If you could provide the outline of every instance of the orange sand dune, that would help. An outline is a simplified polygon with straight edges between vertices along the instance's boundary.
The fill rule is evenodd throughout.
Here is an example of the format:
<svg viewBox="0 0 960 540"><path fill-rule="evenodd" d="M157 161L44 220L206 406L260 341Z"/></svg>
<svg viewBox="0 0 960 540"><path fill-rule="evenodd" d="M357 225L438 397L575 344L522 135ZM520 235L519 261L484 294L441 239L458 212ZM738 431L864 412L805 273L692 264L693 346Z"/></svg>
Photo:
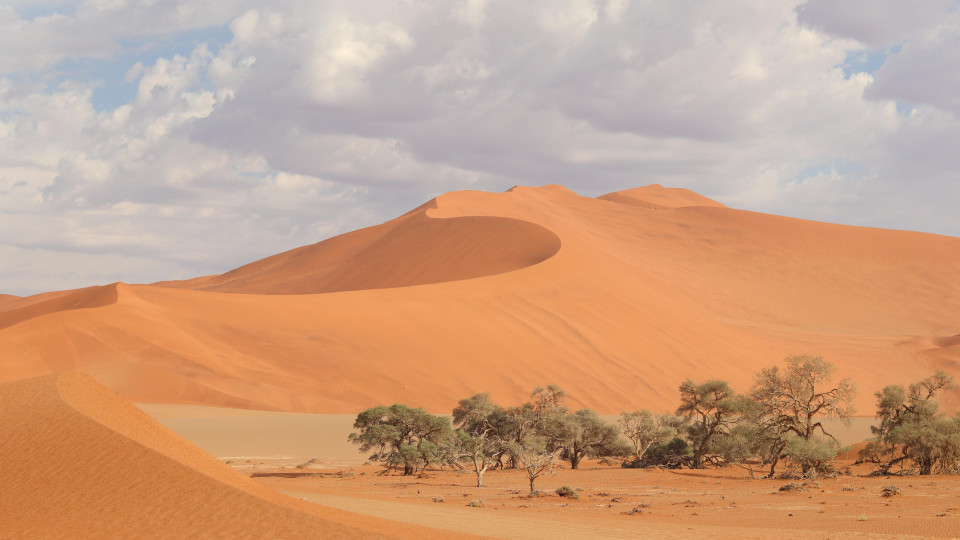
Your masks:
<svg viewBox="0 0 960 540"><path fill-rule="evenodd" d="M84 374L68 373L0 384L0 506L0 538L317 538L442 537L437 531L414 526L410 527L309 504L272 492L196 448Z"/></svg>
<svg viewBox="0 0 960 540"><path fill-rule="evenodd" d="M161 285L209 291L264 294L302 294L411 286L474 278L507 272L536 264L552 256L560 247L560 240L547 229L526 221L495 217L458 217L447 219L431 219L424 213L411 213L388 223L339 236L314 245L298 248L239 268L222 275L181 282L166 282Z"/></svg>
<svg viewBox="0 0 960 540"><path fill-rule="evenodd" d="M117 294L116 285L90 287L77 290L42 294L0 303L0 329L8 327L18 323L47 313L78 309L101 307L117 302Z"/></svg>
<svg viewBox="0 0 960 540"><path fill-rule="evenodd" d="M611 193L598 197L600 199L650 209L663 209L696 206L708 206L726 208L725 205L683 188L668 188L655 184L654 185Z"/></svg>
<svg viewBox="0 0 960 540"><path fill-rule="evenodd" d="M873 413L875 391L887 384L913 381L939 368L960 377L960 238L827 224L725 208L690 192L653 186L592 199L558 186L518 187L506 193L449 192L396 220L273 257L226 274L161 286L115 284L116 301L87 309L51 309L0 330L0 376L8 379L66 369L87 371L124 396L139 401L195 403L304 412L348 413L380 403L402 402L446 413L458 399L483 390L505 403L523 400L534 386L557 382L571 394L574 406L587 405L607 414L644 406L663 412L675 408L678 384L685 378L724 378L746 391L755 373L790 354L819 353L838 366L838 375L853 377L861 390L856 404L863 415ZM948 405L957 408L959 391L953 391Z"/></svg>

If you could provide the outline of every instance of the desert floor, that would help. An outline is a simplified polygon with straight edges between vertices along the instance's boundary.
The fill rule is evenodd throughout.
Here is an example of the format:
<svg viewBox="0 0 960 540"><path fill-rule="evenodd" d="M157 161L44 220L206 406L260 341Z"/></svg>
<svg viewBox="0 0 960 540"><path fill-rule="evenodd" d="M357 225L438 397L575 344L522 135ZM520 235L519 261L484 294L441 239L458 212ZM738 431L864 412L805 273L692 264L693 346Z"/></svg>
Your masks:
<svg viewBox="0 0 960 540"><path fill-rule="evenodd" d="M867 478L868 467L854 467L851 475L817 480L798 491L780 492L788 480L750 479L747 471L733 467L717 470L695 471L627 470L590 462L580 470L561 468L536 480L542 496L530 498L524 471L487 471L484 487L478 489L473 471L429 471L423 476L384 475L380 466L364 465L365 457L346 441L354 416L280 413L182 405L138 404L144 411L203 449L276 491L326 506L395 521L498 538L688 538L693 536L720 538L960 537L960 476ZM841 435L848 442L864 439L872 419L859 419ZM578 499L560 498L553 490L564 485L580 489ZM884 498L882 488L894 484L903 494ZM468 506L474 500L483 500L483 507ZM313 458L311 465L295 467Z"/></svg>

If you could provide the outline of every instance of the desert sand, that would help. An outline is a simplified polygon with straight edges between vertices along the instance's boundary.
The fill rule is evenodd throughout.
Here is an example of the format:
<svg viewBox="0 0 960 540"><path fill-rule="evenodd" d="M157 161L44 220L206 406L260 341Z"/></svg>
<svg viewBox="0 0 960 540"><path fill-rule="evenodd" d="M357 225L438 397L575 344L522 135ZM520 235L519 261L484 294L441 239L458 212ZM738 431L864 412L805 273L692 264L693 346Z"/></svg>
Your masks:
<svg viewBox="0 0 960 540"><path fill-rule="evenodd" d="M152 416L265 487L324 506L404 523L494 538L556 539L615 538L950 538L960 536L960 476L867 478L870 466L853 464L854 452L841 457L837 468L850 474L815 480L750 479L747 471L736 467L695 471L636 470L590 462L577 471L562 465L536 482L542 496L528 498L526 475L520 470L488 471L483 488L476 487L472 471L430 470L419 476L384 475L381 466L362 465L366 457L346 441L353 415L321 415L252 411L187 405L139 404ZM857 418L845 432L834 422L828 427L849 444L867 436L872 419ZM563 485L580 488L577 500L559 497L552 491ZM882 488L896 485L903 494L885 499ZM806 483L799 492L781 492L780 486ZM484 501L482 509L468 506L475 499Z"/></svg>
<svg viewBox="0 0 960 540"><path fill-rule="evenodd" d="M402 402L444 414L457 399L488 390L498 402L518 402L535 386L556 382L569 392L573 406L589 406L607 414L642 407L664 412L675 407L677 385L685 378L723 377L739 390L747 389L755 372L792 354L820 354L838 366L838 375L854 378L861 389L857 402L860 415L873 412L874 392L887 384L917 379L939 368L960 376L960 239L929 234L834 225L731 209L689 191L650 186L593 199L558 186L519 187L505 193L457 192L445 194L392 221L258 261L222 275L151 285L118 284L4 300L0 304L0 377L9 380L72 369L89 373L124 397L140 402L187 403L294 412L351 413L376 404ZM945 398L952 409L959 403L956 391Z"/></svg>
<svg viewBox="0 0 960 540"><path fill-rule="evenodd" d="M804 538L957 538L960 534L960 477L948 476L897 478L874 478L848 476L810 481L797 492L779 491L782 486L803 481L751 479L737 467L699 471L628 470L590 465L584 470L561 469L537 481L543 495L529 498L523 471L491 471L485 477L486 486L477 488L471 475L449 471L428 473L425 477L377 476L375 468L357 468L355 475L273 476L268 473L255 479L261 484L319 504L411 524L426 524L454 532L467 532L495 538L553 539L614 538ZM557 496L553 490L564 485L580 489L577 500ZM889 485L899 486L903 494L884 498L882 489ZM484 500L481 508L467 506L473 500Z"/></svg>
<svg viewBox="0 0 960 540"><path fill-rule="evenodd" d="M448 538L450 533L396 523L325 508L282 495L255 482L202 451L163 426L85 374L66 373L0 384L0 511L0 538L346 538L411 537Z"/></svg>
<svg viewBox="0 0 960 540"><path fill-rule="evenodd" d="M455 538L472 534L503 538L689 538L960 537L960 478L866 478L863 467L796 492L780 492L781 480L751 480L743 470L643 471L596 465L577 471L562 468L537 482L541 490L566 485L583 488L577 500L525 496L526 480L520 471L488 471L486 488L475 488L473 476L446 469L411 478L384 474L345 440L356 411L397 401L447 415L458 399L488 390L500 404L519 404L535 386L554 382L567 390L572 407L588 406L608 415L639 408L668 413L677 407L677 385L684 379L725 378L738 390L747 390L756 372L792 354L821 354L859 386L858 414L871 415L876 391L887 384L912 382L940 368L960 378L960 238L827 224L731 209L693 192L654 185L588 199L559 186L517 187L505 193L459 192L445 194L391 221L257 261L221 275L147 285L118 283L24 297L0 295L0 382L0 429L0 537ZM848 443L866 438L871 419L862 417L840 435ZM944 398L947 410L960 409L960 389ZM879 489L896 483L904 494L886 499ZM484 499L482 509L466 506L473 499Z"/></svg>

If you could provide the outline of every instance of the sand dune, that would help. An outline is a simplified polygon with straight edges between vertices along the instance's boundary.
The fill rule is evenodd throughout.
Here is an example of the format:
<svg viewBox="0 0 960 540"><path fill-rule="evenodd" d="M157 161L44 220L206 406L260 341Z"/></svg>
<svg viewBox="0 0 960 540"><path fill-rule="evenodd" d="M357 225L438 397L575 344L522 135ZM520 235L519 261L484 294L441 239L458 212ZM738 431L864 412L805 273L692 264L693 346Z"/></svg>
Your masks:
<svg viewBox="0 0 960 540"><path fill-rule="evenodd" d="M0 384L0 472L4 481L0 485L0 536L7 538L199 538L311 538L440 537L435 531L418 527L402 527L340 511L311 505L279 494L254 482L186 442L89 377L74 372Z"/></svg>
<svg viewBox="0 0 960 540"><path fill-rule="evenodd" d="M705 206L726 208L725 205L683 188L668 188L655 184L654 185L611 193L598 197L598 199L650 209L663 209L700 206Z"/></svg>
<svg viewBox="0 0 960 540"><path fill-rule="evenodd" d="M264 294L305 294L412 286L482 277L516 270L539 263L553 255L560 247L560 238L541 226L521 220L496 217L458 217L446 219L431 219L424 213L412 213L385 224L339 236L315 245L298 248L242 267L222 275L181 282L166 282L161 285L207 291Z"/></svg>
<svg viewBox="0 0 960 540"><path fill-rule="evenodd" d="M960 377L960 239L928 234L833 225L730 209L690 192L653 186L589 199L556 185L535 188L518 187L506 193L458 192L446 194L396 220L253 263L224 275L158 285L114 285L116 300L97 307L74 310L68 293L0 305L0 312L16 322L0 331L0 377L10 379L72 368L90 373L123 396L139 401L192 403L302 412L348 413L380 403L403 402L446 413L459 398L484 390L506 404L524 399L532 387L553 381L569 390L574 406L587 405L609 414L642 406L662 411L676 407L676 388L682 379L727 378L737 389L748 389L754 373L794 353L822 354L859 385L858 409L866 415L874 410L873 392L890 383L912 381L940 368ZM957 406L957 390L948 398Z"/></svg>
<svg viewBox="0 0 960 540"><path fill-rule="evenodd" d="M6 302L0 304L0 329L4 328L35 317L49 313L69 310L102 307L116 302L117 298L116 285L90 287L73 291L66 291L50 293L23 298L14 297Z"/></svg>

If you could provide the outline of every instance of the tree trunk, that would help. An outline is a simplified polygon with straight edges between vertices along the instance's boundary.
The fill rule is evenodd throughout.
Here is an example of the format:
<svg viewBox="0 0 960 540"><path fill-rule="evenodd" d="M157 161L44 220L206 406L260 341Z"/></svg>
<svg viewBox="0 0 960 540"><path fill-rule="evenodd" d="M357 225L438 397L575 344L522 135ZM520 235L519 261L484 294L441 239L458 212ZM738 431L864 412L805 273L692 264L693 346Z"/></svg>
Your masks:
<svg viewBox="0 0 960 540"><path fill-rule="evenodd" d="M414 472L414 467L413 465L409 463L405 463L404 468L404 476L412 476Z"/></svg>
<svg viewBox="0 0 960 540"><path fill-rule="evenodd" d="M574 470L578 469L581 459L581 457L576 454L573 454L570 459L571 467L571 469L575 469Z"/></svg>
<svg viewBox="0 0 960 540"><path fill-rule="evenodd" d="M775 470L779 460L779 456L777 456L772 459L771 463L770 470L768 477L770 478L774 478Z"/></svg>
<svg viewBox="0 0 960 540"><path fill-rule="evenodd" d="M475 471L477 478L477 487L483 487L482 480L483 482L483 475L487 467L482 467L478 464L475 464Z"/></svg>
<svg viewBox="0 0 960 540"><path fill-rule="evenodd" d="M530 485L530 495L535 495L536 492L534 484L535 482L535 477L531 476L529 479Z"/></svg>
<svg viewBox="0 0 960 540"><path fill-rule="evenodd" d="M691 469L703 469L703 457L702 453L697 449L692 456L692 464Z"/></svg>

